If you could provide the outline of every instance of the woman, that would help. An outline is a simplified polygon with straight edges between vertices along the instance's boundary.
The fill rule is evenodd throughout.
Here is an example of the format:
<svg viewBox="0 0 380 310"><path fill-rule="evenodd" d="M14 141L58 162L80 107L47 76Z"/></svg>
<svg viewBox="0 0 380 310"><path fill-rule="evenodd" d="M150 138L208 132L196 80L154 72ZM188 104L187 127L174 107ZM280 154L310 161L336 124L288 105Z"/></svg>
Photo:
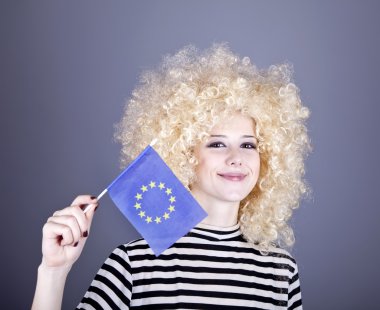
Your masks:
<svg viewBox="0 0 380 310"><path fill-rule="evenodd" d="M272 66L266 71L258 70L247 57L241 59L230 51L226 45L216 45L202 53L190 46L165 59L159 69L144 73L141 83L135 90L127 106L116 135L122 146L122 163L127 164L156 137L158 142L153 146L208 214L205 219L171 247L156 258L143 238L116 248L99 271L77 309L231 309L302 309L297 266L290 254L279 246L291 246L294 241L293 232L287 223L307 188L303 178L305 156L310 147L305 122L310 112L301 103L297 88L291 81L291 73L287 65ZM71 206L55 213L46 223L43 230L43 259L39 268L36 292L33 307L37 309L60 309L66 276L83 249L97 204L95 197L78 196ZM93 205L85 215L81 209L86 203Z"/></svg>

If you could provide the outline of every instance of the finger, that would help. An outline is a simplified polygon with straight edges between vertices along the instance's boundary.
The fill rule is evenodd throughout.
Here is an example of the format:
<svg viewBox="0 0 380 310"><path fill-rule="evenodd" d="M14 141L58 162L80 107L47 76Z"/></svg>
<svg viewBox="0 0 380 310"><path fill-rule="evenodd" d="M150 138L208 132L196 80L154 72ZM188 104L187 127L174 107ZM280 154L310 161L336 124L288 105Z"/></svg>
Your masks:
<svg viewBox="0 0 380 310"><path fill-rule="evenodd" d="M93 208L95 203L92 203L88 204L84 204L80 205L81 210L82 208L83 213L87 213L90 208Z"/></svg>
<svg viewBox="0 0 380 310"><path fill-rule="evenodd" d="M83 210L87 205L91 208L95 208L97 206L97 202L96 204L84 205L73 205L69 211L75 216L77 220L82 233L83 238L88 236L88 235L92 220L92 217L88 217L83 211Z"/></svg>
<svg viewBox="0 0 380 310"><path fill-rule="evenodd" d="M61 229L63 229L65 233L69 228L72 238L72 242L74 242L75 243L79 241L83 234L81 230L78 222L76 217L72 215L64 215L60 216L55 216L48 219L48 223L52 223L60 225ZM69 243L65 243L62 245L70 244L71 242Z"/></svg>
<svg viewBox="0 0 380 310"><path fill-rule="evenodd" d="M88 228L88 232L89 232L95 212L98 207L98 202L91 204L87 206L86 207L87 211L84 213L83 211L82 213L85 217L87 220Z"/></svg>
<svg viewBox="0 0 380 310"><path fill-rule="evenodd" d="M81 233L81 236L86 237L88 236L89 231L91 224L95 208L97 208L98 205L96 197L88 195L80 195L82 196L77 196L74 200L72 205L61 210L54 212L53 217L63 216L66 215L75 216L79 225ZM82 210L87 207L88 210L92 210L92 212L86 212L86 215Z"/></svg>
<svg viewBox="0 0 380 310"><path fill-rule="evenodd" d="M80 195L75 198L72 204L73 205L79 205L83 212L83 213L87 215L85 216L88 222L88 226L87 231L88 232L90 228L94 213L98 206L98 201L96 197L95 196L85 195ZM89 210L93 211L89 213ZM85 229L84 234L86 231Z"/></svg>
<svg viewBox="0 0 380 310"><path fill-rule="evenodd" d="M44 238L52 240L52 239L60 245L63 246L68 245L75 244L75 240L70 227L59 223L51 222L46 222L43 228L43 234Z"/></svg>
<svg viewBox="0 0 380 310"><path fill-rule="evenodd" d="M89 227L90 222L85 215L81 209L81 205L74 205L76 206L71 206L55 212L51 218L50 217L48 221L55 221L56 218L58 222L63 224L64 219L68 219L68 217L72 217L71 222L74 218L75 219L79 228L80 232L80 236L82 236L86 237L88 234ZM61 221L57 219L62 218Z"/></svg>
<svg viewBox="0 0 380 310"><path fill-rule="evenodd" d="M86 204L94 203L96 202L96 198L95 196L87 195L78 195L74 200L71 205L75 205Z"/></svg>

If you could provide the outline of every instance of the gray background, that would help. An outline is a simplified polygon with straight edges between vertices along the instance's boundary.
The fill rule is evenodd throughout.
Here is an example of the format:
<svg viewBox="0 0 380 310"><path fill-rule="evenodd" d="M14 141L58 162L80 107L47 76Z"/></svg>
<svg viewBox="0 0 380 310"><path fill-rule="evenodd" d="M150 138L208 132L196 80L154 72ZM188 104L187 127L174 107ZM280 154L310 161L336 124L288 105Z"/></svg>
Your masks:
<svg viewBox="0 0 380 310"><path fill-rule="evenodd" d="M238 54L250 57L261 68L284 61L294 63L296 82L301 89L301 96L312 112L309 128L315 150L307 162L307 178L314 190L312 199L303 203L293 219L297 240L292 252L299 264L305 309L378 309L380 268L379 231L379 131L379 6L377 1L155 1L2 1L0 5L0 50L1 226L1 288L0 309L25 309L29 307L33 296L37 267L41 258L40 242L43 223L52 212L69 204L75 195L82 193L98 194L119 172L119 146L113 142L113 126L120 118L124 102L128 98L142 70L156 65L164 54L174 52L186 44L192 43L201 48L209 47L214 42L227 41ZM139 236L107 197L102 200L85 250L68 279L63 308L72 309L78 303L100 265L113 248Z"/></svg>

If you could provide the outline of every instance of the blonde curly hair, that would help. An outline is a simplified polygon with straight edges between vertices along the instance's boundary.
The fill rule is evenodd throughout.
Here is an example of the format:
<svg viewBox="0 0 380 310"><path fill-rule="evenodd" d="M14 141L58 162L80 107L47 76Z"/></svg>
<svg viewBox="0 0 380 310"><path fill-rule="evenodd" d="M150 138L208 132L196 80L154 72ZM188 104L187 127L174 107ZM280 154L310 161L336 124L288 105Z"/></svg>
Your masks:
<svg viewBox="0 0 380 310"><path fill-rule="evenodd" d="M187 46L174 55L165 57L159 68L143 73L140 82L126 106L124 115L117 127L115 138L122 143L121 160L123 167L139 154L153 139L157 139L155 149L186 187L190 189L195 179L195 168L197 161L193 153L194 147L208 137L210 130L224 118L236 112L252 117L255 122L261 166L258 182L252 191L241 203L239 214L240 229L247 241L255 244L263 251L267 251L273 246L291 246L294 242L294 234L288 223L294 209L298 207L301 196L308 192L309 188L303 178L305 172L304 165L305 156L311 150L305 122L309 115L309 111L301 102L298 89L292 82L292 67L288 64L270 66L268 70L258 70L248 57L241 58L231 52L226 44L215 44L205 51L199 51L193 46Z"/></svg>

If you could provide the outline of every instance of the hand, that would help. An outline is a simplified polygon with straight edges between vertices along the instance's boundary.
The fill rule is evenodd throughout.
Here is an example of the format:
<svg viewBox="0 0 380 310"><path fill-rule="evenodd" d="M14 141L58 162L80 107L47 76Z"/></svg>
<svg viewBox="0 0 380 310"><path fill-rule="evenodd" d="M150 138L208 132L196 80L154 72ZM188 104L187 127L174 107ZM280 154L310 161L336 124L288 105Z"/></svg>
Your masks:
<svg viewBox="0 0 380 310"><path fill-rule="evenodd" d="M66 268L69 270L71 267L79 257L82 251L88 235L95 209L98 205L96 198L87 195L83 195L75 198L71 206L55 212L53 216L48 219L43 228L42 252L43 256L41 267L42 266L49 268L61 267ZM92 205L85 214L82 209L88 204Z"/></svg>

